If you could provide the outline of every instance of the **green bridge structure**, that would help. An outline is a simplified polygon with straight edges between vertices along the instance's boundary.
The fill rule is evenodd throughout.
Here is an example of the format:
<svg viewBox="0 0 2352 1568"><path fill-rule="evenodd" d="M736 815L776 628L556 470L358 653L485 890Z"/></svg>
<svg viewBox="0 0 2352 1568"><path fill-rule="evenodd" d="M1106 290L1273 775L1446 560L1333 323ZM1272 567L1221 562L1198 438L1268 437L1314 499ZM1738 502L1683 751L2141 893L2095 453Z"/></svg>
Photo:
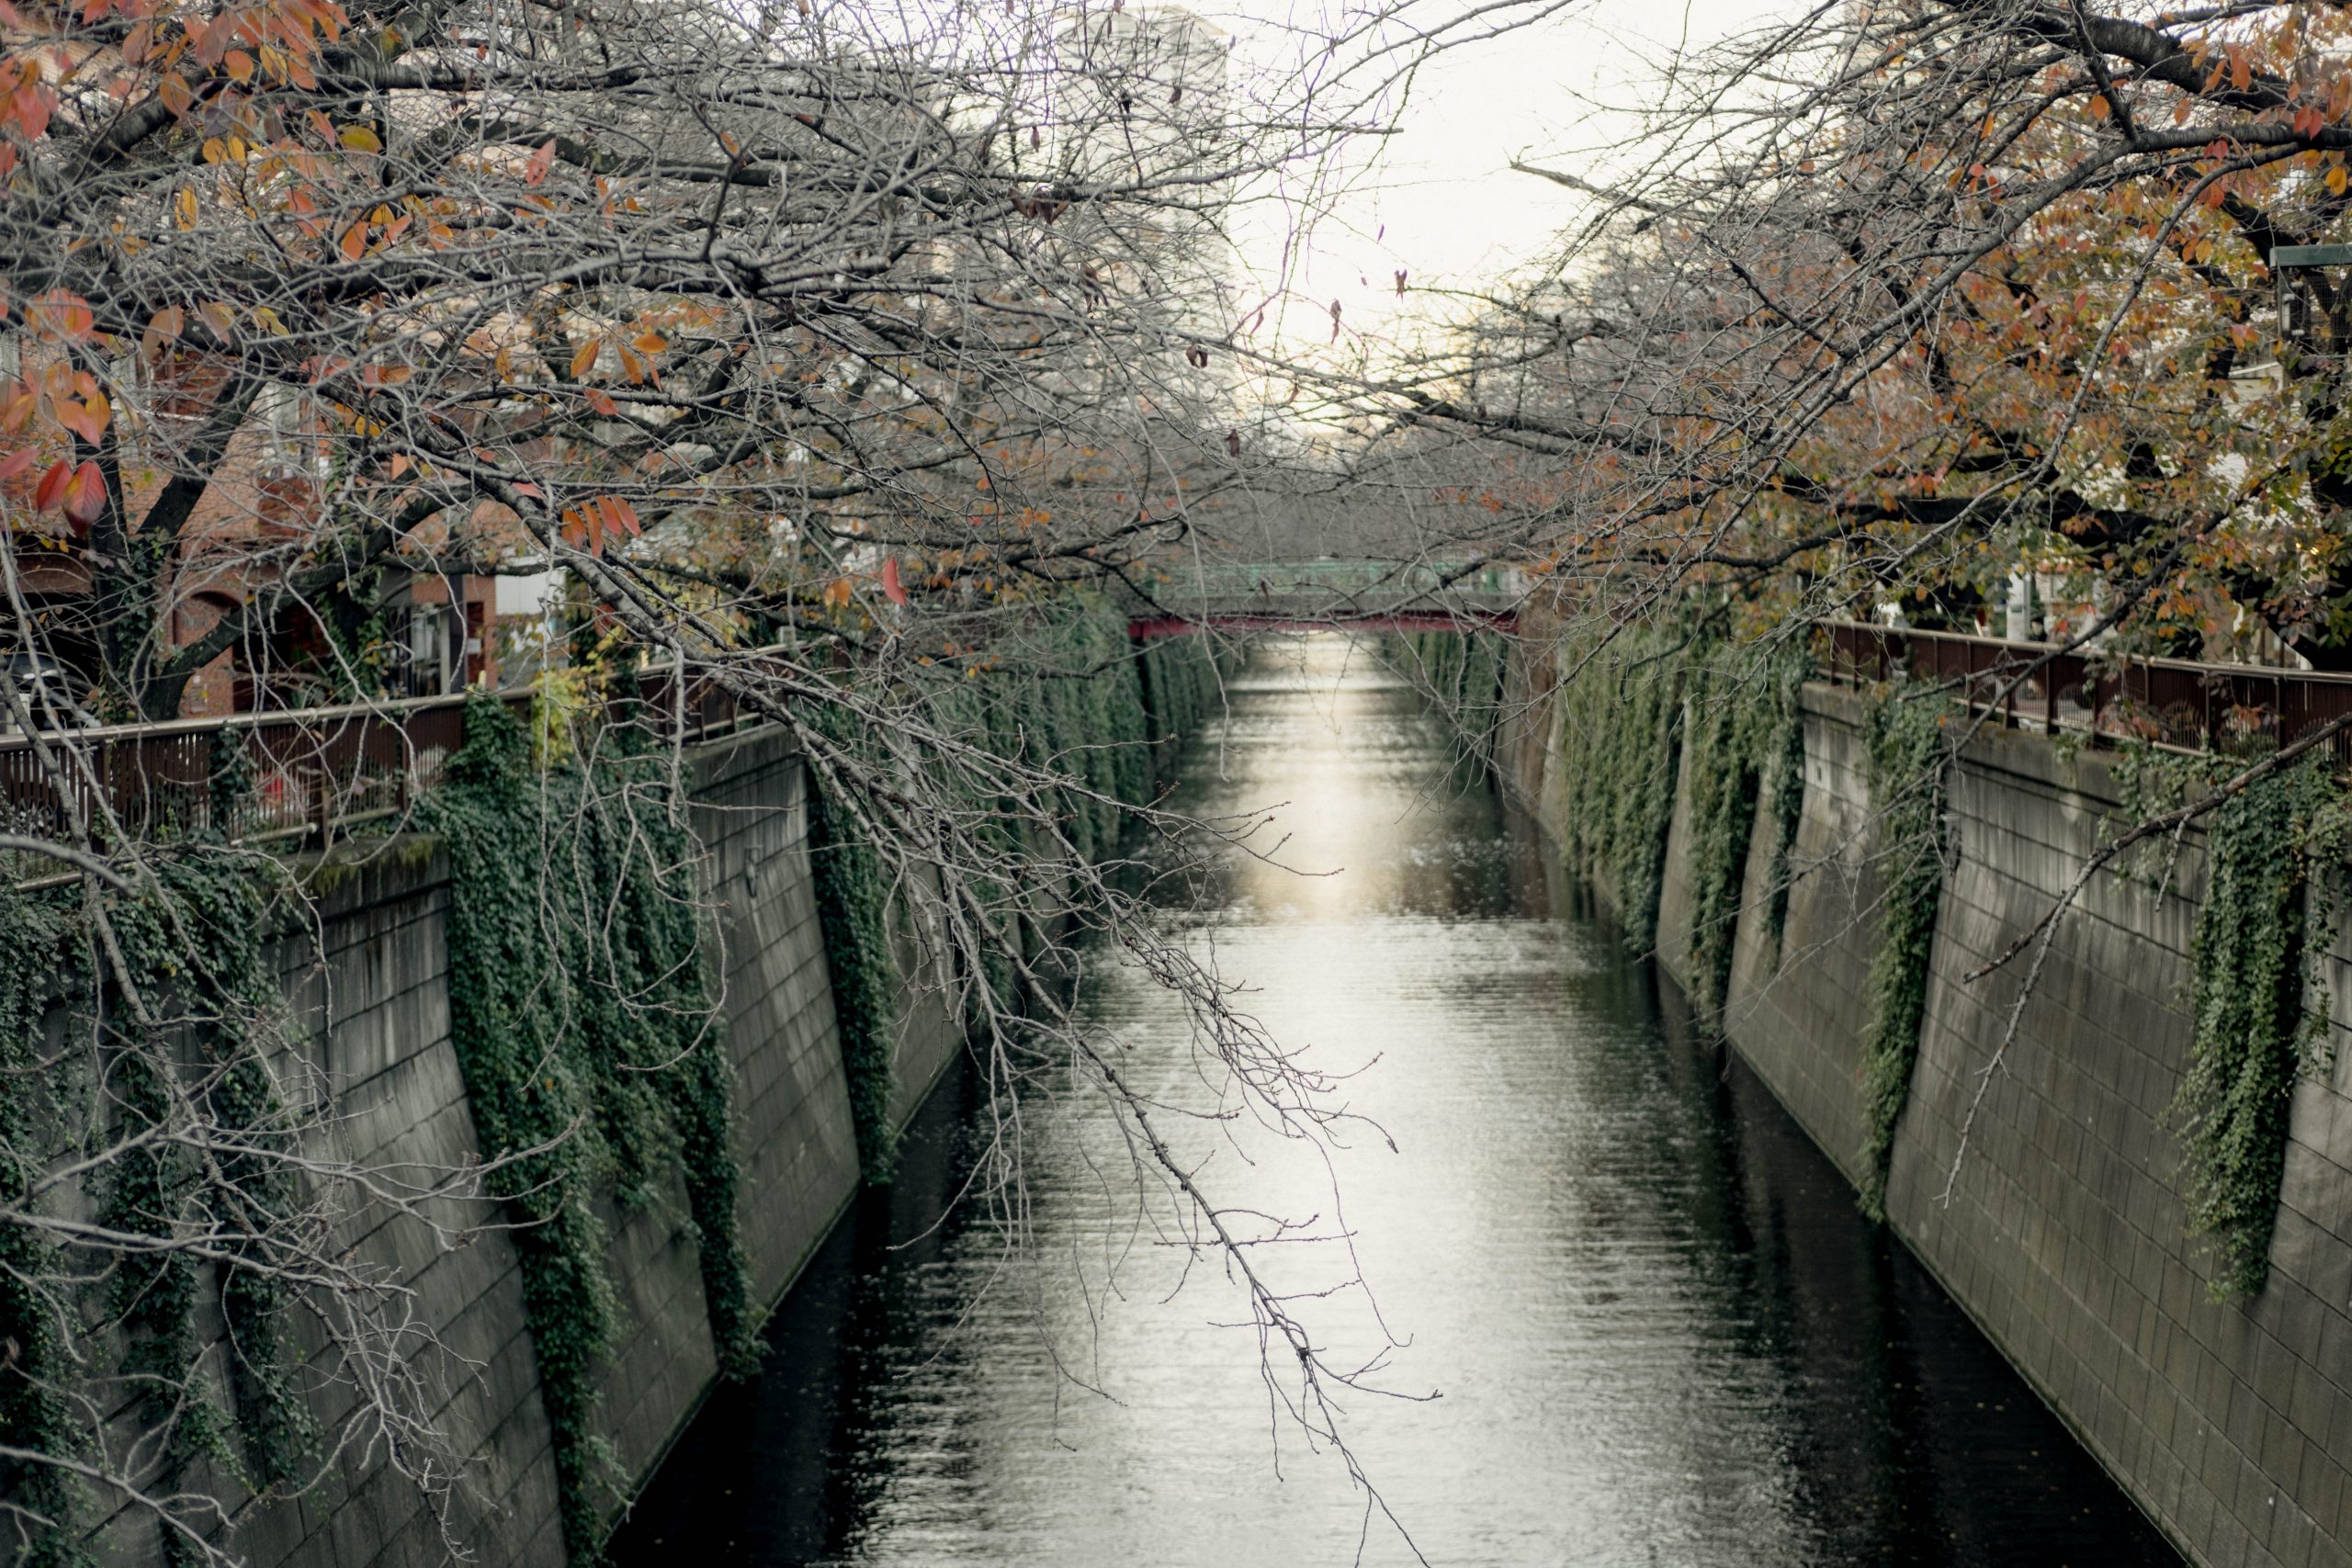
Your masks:
<svg viewBox="0 0 2352 1568"><path fill-rule="evenodd" d="M1130 635L1136 640L1207 632L1298 632L1329 630L1410 631L1512 627L1528 584L1521 570L1492 561L1445 562L1328 559L1298 562L1216 563L1170 570L1130 616Z"/></svg>

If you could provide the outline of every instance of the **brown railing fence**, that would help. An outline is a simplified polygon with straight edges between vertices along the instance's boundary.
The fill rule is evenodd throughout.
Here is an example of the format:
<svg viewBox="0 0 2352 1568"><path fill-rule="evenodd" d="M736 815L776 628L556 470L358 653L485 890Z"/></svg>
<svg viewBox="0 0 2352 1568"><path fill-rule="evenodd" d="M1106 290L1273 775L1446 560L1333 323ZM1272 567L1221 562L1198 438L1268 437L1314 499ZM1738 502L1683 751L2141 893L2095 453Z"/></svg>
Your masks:
<svg viewBox="0 0 2352 1568"><path fill-rule="evenodd" d="M465 694L40 733L0 731L0 832L70 844L76 818L87 823L99 846L210 829L244 842L297 840L322 846L337 832L399 816L438 781L447 760L463 740ZM747 721L730 694L706 675L681 676L673 666L648 669L603 701L633 698L631 716L664 739L691 744L733 731ZM0 873L23 880L56 873L59 863L29 852L0 855ZM241 765L252 785L216 804L216 781ZM519 689L498 694L518 718L529 723L535 694ZM232 819L213 820L221 807Z"/></svg>
<svg viewBox="0 0 2352 1568"><path fill-rule="evenodd" d="M1888 680L1896 671L1950 686L1957 699L2010 727L2084 735L2092 746L2131 738L2181 750L2241 750L2252 742L2285 746L2352 711L2352 675L2062 650L2051 645L1839 620L1824 624L1826 675L1835 683ZM2329 741L2340 764L2352 765L2352 732L2340 732Z"/></svg>

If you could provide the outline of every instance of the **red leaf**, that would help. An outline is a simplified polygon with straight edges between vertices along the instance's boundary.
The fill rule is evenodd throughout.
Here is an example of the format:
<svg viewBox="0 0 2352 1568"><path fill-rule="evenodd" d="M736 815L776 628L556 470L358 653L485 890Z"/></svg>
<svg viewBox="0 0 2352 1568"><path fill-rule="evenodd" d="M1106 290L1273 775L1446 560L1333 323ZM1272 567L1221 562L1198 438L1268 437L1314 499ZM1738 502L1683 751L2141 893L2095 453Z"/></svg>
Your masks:
<svg viewBox="0 0 2352 1568"><path fill-rule="evenodd" d="M527 162L526 168L526 181L528 186L536 186L543 181L552 164L556 150L556 142L551 139L537 150Z"/></svg>
<svg viewBox="0 0 2352 1568"><path fill-rule="evenodd" d="M105 480L101 470L94 461L85 461L75 470L65 488L63 499L65 513L74 522L85 525L96 520L105 510L107 499Z"/></svg>
<svg viewBox="0 0 2352 1568"><path fill-rule="evenodd" d="M595 502L596 511L609 530L633 536L640 533L641 527L634 509L624 500L612 496L602 496Z"/></svg>
<svg viewBox="0 0 2352 1568"><path fill-rule="evenodd" d="M895 556L885 558L881 575L881 582L886 596L895 604L905 605L909 604L909 596L903 586L899 567Z"/></svg>
<svg viewBox="0 0 2352 1568"><path fill-rule="evenodd" d="M0 481L15 478L28 470L36 459L34 451L28 448L17 451L0 462Z"/></svg>
<svg viewBox="0 0 2352 1568"><path fill-rule="evenodd" d="M617 405L609 394L599 389L590 388L584 393L585 400L594 411L607 417L617 417L619 411Z"/></svg>
<svg viewBox="0 0 2352 1568"><path fill-rule="evenodd" d="M593 506L565 510L561 514L563 537L577 548L582 548L591 555L600 556L604 547L604 523L597 510Z"/></svg>
<svg viewBox="0 0 2352 1568"><path fill-rule="evenodd" d="M73 470L66 462L61 459L55 462L44 474L36 491L34 502L38 511L48 511L53 509L59 504Z"/></svg>

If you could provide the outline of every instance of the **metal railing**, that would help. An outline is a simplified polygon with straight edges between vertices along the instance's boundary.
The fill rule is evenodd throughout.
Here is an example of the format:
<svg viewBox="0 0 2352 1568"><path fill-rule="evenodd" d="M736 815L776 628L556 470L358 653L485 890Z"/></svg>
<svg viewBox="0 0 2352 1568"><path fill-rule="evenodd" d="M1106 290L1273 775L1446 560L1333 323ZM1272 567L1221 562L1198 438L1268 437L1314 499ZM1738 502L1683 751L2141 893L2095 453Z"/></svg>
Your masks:
<svg viewBox="0 0 2352 1568"><path fill-rule="evenodd" d="M1350 600L1372 594L1384 601L1430 597L1491 599L1515 597L1523 591L1523 576L1517 567L1500 564L1336 560L1261 563L1217 562L1173 570L1164 587L1165 597L1177 605L1194 596L1216 601L1295 597L1306 593Z"/></svg>
<svg viewBox="0 0 2352 1568"><path fill-rule="evenodd" d="M70 843L74 821L85 822L100 847L211 829L238 842L322 847L338 832L401 815L439 781L447 759L463 741L466 694L157 723L0 734L0 832ZM641 670L634 682L635 717L665 739L689 744L733 732L752 719L708 677L689 676L682 692L675 665ZM52 874L58 863L28 851L0 856L0 873L22 881ZM529 722L536 694L521 688L496 694L521 720ZM230 797L216 786L232 766L251 782Z"/></svg>
<svg viewBox="0 0 2352 1568"><path fill-rule="evenodd" d="M1951 686L1959 700L2012 728L2083 734L2092 746L2130 739L2179 750L2236 750L2258 741L2283 747L2352 711L2352 675L2059 649L2052 645L1835 620L1826 624L1828 678L1837 684L1885 680L1897 671ZM2352 732L2339 732L2329 742L2340 765L2352 766Z"/></svg>

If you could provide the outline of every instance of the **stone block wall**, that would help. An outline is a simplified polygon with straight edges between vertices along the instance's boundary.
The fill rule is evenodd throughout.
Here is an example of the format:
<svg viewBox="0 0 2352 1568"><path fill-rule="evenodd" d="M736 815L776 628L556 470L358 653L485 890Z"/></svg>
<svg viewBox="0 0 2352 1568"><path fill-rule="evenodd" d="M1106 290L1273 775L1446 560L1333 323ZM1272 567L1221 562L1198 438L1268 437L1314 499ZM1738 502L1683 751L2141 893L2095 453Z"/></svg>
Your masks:
<svg viewBox="0 0 2352 1568"><path fill-rule="evenodd" d="M451 1036L444 924L449 888L447 858L431 840L406 840L332 874L319 899L318 944L288 944L281 964L299 1018L318 1044L315 1069L345 1114L340 1150L356 1164L449 1169L480 1151ZM483 1558L527 1565L562 1562L551 1441L524 1314L519 1260L508 1232L482 1225L496 1217L490 1203L451 1201L437 1207L435 1221L472 1239L453 1247L421 1221L374 1206L353 1215L348 1241L365 1258L395 1263L414 1292L415 1311L446 1354L419 1353L416 1370L437 1391L436 1423L474 1463L451 1511L452 1532L481 1540ZM261 1511L239 1539L254 1563L341 1568L443 1561L442 1529L422 1494L377 1456L347 1468L314 1494ZM344 1413L322 1409L322 1423Z"/></svg>
<svg viewBox="0 0 2352 1568"><path fill-rule="evenodd" d="M2102 874L2064 921L2007 1052L2001 1051L2024 965L1972 982L1967 975L2041 918L2077 873L2120 794L2101 753L2064 754L2043 737L1994 731L1968 743L1951 777L1950 818L1958 853L1942 892L1917 1067L1897 1130L1887 1193L1889 1223L2138 1503L2198 1564L2344 1568L2352 1562L2352 1051L2341 1049L2352 1005L2352 942L2339 934L2325 964L2338 1048L2332 1068L2298 1088L2268 1284L2253 1300L2215 1303L2201 1245L2184 1235L2178 1136L2168 1114L2189 1051L2189 949L2203 885L2202 843L2189 833L2164 886ZM1751 853L1724 1020L1726 1038L1825 1151L1851 1174L1860 1141L1856 1077L1879 912L1857 697L1816 685L1804 693L1805 801L1792 863L1801 873L1780 941L1765 928L1768 869ZM1540 705L1522 716L1501 754L1517 793L1555 833L1561 751ZM1662 967L1675 976L1688 953L1688 851L1679 800L1658 939Z"/></svg>
<svg viewBox="0 0 2352 1568"><path fill-rule="evenodd" d="M758 1301L778 1300L850 1201L859 1179L854 1140L807 844L806 781L800 760L773 729L703 749L691 758L691 808L720 942L721 1022L735 1065L741 1229ZM321 871L315 940L286 944L279 967L313 1055L286 1066L332 1093L342 1115L340 1153L360 1163L452 1169L481 1153L451 1036L446 923L451 885L446 854L433 839L411 838L349 851ZM451 1508L448 1531L483 1562L559 1568L564 1561L551 1441L523 1302L519 1257L492 1204L450 1201L435 1213L445 1234L415 1220L363 1208L348 1223L349 1246L412 1286L414 1314L440 1352L418 1347L413 1371L435 1389L436 1422L473 1463ZM603 1203L622 1328L601 1374L601 1418L626 1481L642 1483L696 1408L717 1374L697 1249L682 1181L673 1170L654 1200L635 1211ZM452 1560L428 1501L374 1450L358 1452L318 1492L251 1510L236 1543L258 1568L428 1568ZM934 962L910 973L900 1098L908 1114L961 1042L942 1007ZM145 1566L162 1561L160 1536L150 1517L126 1508L101 1525L95 1539L102 1562ZM187 1479L217 1495L235 1496L233 1479L207 1472Z"/></svg>
<svg viewBox="0 0 2352 1568"><path fill-rule="evenodd" d="M893 904L891 928L899 1032L893 1064L892 1122L903 1127L964 1047L963 1023L955 1003L955 975L935 876L926 885L905 889Z"/></svg>
<svg viewBox="0 0 2352 1568"><path fill-rule="evenodd" d="M724 951L724 1018L737 1068L736 1092L741 1188L740 1224L756 1300L779 1299L854 1192L859 1177L854 1131L808 848L808 784L803 768L772 731L707 755L695 782L695 830L706 849Z"/></svg>

